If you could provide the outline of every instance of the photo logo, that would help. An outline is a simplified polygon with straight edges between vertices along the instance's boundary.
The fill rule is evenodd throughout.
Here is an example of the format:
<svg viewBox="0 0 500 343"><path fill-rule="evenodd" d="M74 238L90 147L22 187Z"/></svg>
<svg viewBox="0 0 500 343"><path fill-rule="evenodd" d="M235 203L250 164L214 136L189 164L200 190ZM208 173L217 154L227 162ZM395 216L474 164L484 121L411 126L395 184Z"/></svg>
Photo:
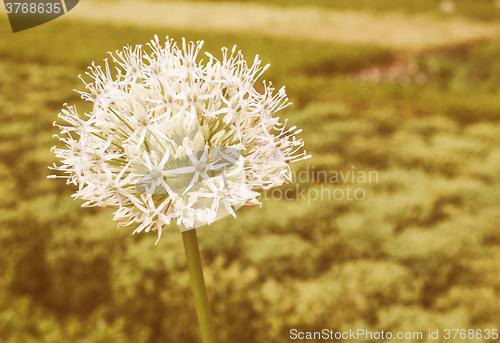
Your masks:
<svg viewBox="0 0 500 343"><path fill-rule="evenodd" d="M48 22L65 14L75 7L78 4L79 0L4 0L5 6L13 33L29 29Z"/></svg>

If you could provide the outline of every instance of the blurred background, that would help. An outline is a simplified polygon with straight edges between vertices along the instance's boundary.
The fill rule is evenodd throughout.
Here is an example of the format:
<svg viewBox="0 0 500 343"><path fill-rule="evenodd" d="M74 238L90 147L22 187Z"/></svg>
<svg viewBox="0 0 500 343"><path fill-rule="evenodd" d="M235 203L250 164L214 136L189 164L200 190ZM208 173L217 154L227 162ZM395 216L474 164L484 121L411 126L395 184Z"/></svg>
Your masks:
<svg viewBox="0 0 500 343"><path fill-rule="evenodd" d="M292 166L302 179L281 189L289 199L270 192L263 197L264 207L239 209L237 220L228 217L198 231L210 300L219 342L290 342L290 330L309 331L358 329L426 332L430 329L495 329L500 319L500 2L491 0L436 1L432 0L287 0L226 2L186 1L84 1L58 20L13 35L3 8L0 22L0 341L12 343L49 342L200 342L181 236L176 227L169 228L155 247L156 234L131 235L133 228L116 229L110 209L80 208L81 202L70 199L73 189L60 180L47 180L48 166L56 161L49 148L56 144L54 123L63 103L76 104L80 112L90 109L73 90L83 88L77 76L94 60L99 63L107 54L127 44L144 44L155 35L205 41L205 49L220 57L220 47L238 45L249 62L257 54L272 67L263 75L277 87L286 86L293 105L279 114L304 130L302 136L312 158ZM372 180L358 178L372 171Z"/></svg>

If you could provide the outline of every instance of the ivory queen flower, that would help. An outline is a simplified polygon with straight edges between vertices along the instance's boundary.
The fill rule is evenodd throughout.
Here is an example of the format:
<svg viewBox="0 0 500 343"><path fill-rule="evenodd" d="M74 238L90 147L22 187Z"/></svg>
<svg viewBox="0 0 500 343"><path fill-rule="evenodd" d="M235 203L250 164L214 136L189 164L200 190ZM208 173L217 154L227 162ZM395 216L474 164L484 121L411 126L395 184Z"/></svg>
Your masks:
<svg viewBox="0 0 500 343"><path fill-rule="evenodd" d="M61 131L60 139L66 148L52 148L61 163L50 168L79 188L72 197L86 201L82 206L108 206L116 208L113 219L121 226L136 224L135 232L158 231L158 240L164 226L175 220L183 231L213 222L228 214L236 216L235 210L244 205L260 205L259 192L291 181L289 163L309 157L304 153L302 140L295 138L300 131L294 127L287 128L274 114L290 104L283 87L277 93L271 85L264 82L262 94L253 85L269 65L262 67L258 55L250 66L244 59L241 51L222 49L222 60L206 52L206 62L197 60L203 41L187 43L183 38L181 48L170 38L163 45L156 36L147 46L125 47L111 56L111 61L105 58L103 67L92 63L85 74L87 79L80 77L85 85L85 91L79 92L83 99L92 103L92 112L80 115L74 106L66 106L58 116L67 123L63 125L54 123Z"/></svg>

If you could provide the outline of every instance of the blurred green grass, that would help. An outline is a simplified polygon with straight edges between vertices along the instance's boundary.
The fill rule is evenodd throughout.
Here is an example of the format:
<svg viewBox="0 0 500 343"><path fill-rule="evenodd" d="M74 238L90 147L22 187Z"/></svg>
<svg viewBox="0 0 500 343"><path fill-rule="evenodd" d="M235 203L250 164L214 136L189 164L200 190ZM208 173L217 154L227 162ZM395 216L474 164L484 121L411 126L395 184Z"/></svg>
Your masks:
<svg viewBox="0 0 500 343"><path fill-rule="evenodd" d="M311 330L361 328L390 331L424 331L436 328L495 328L500 318L500 306L497 301L500 288L500 213L500 83L499 41L483 42L411 55L372 46L310 42L232 34L205 34L149 28L58 22L48 23L46 31L34 30L16 34L15 39L0 40L0 244L0 270L0 341L11 342L199 342L180 235L175 228L169 229L156 247L154 235L130 236L132 229L113 230L111 210L79 208L80 202L70 200L71 189L61 181L46 180L48 165L55 161L49 149L55 144L53 123L63 103L76 103L80 110L87 108L71 89L82 88L77 77L92 60L100 61L110 51L127 44L146 43L154 35L206 40L206 49L216 53L221 46L238 45L250 61L257 52L272 67L264 76L277 86L286 85L294 106L280 114L304 129L303 136L312 159L298 164L294 171L306 171L311 179L319 171L377 171L379 182L333 184L321 179L282 187L296 191L297 200L264 200L264 207L239 210L237 220L227 218L199 231L207 281L220 342L289 342L289 329ZM367 195L364 201L306 200L299 195L348 187L362 188Z"/></svg>

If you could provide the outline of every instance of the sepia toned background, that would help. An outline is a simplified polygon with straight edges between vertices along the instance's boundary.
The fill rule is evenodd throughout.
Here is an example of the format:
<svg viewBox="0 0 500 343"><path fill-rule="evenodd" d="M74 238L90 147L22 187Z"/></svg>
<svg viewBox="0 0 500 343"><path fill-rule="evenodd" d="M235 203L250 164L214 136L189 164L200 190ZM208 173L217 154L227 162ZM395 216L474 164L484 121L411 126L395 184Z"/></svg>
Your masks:
<svg viewBox="0 0 500 343"><path fill-rule="evenodd" d="M209 295L219 342L291 342L290 329L305 331L358 329L426 332L430 329L492 329L500 327L500 1L482 0L439 1L427 0L289 0L225 2L187 1L83 1L68 14L42 26L12 35L3 6L0 17L0 341L9 343L200 342L181 237L177 227L168 228L157 246L155 234L131 235L133 228L115 229L111 209L80 208L81 202L70 199L73 189L60 180L47 180L48 166L56 161L49 149L56 144L54 122L64 103L76 104L81 113L89 108L72 89L82 89L78 77L93 60L98 62L125 44L144 44L155 35L205 41L205 49L220 57L220 47L238 45L250 62L256 54L272 67L263 75L277 87L286 86L293 105L278 115L304 130L301 135L312 158L292 166L300 181L263 195L263 207L239 209L237 220L228 217L198 231ZM373 172L371 180L358 177Z"/></svg>

